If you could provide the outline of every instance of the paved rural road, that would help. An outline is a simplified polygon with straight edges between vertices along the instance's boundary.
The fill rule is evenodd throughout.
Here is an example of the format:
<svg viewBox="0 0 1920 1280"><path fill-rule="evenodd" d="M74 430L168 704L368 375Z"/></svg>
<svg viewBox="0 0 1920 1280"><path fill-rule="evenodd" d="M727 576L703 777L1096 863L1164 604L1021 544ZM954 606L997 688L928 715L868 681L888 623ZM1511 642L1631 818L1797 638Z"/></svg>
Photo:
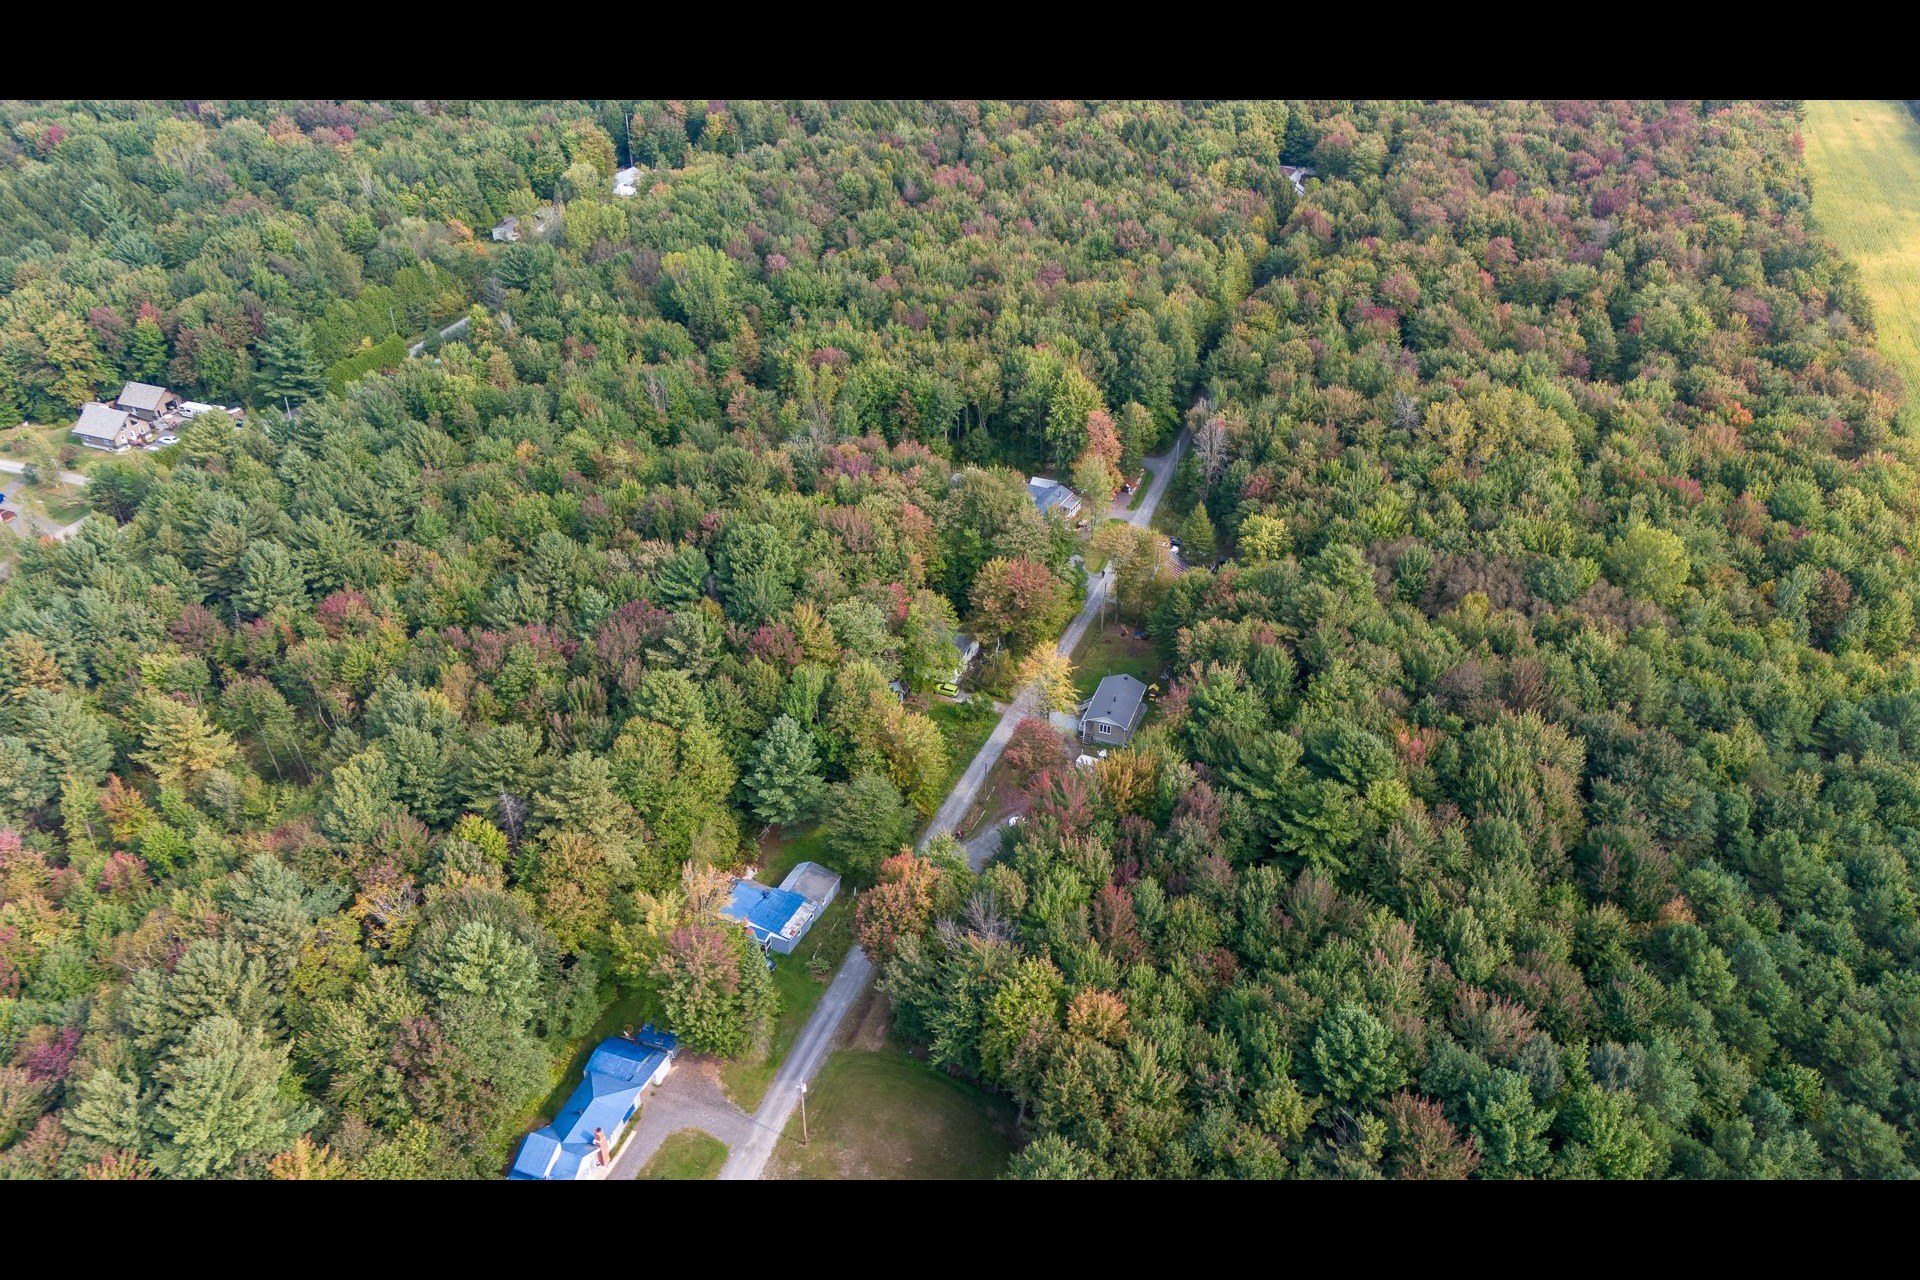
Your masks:
<svg viewBox="0 0 1920 1280"><path fill-rule="evenodd" d="M1183 429L1167 458L1163 459L1154 470L1154 478L1148 489L1147 494L1138 509L1115 511L1113 514L1138 527L1147 527L1156 508L1170 481L1190 440L1190 431Z"/></svg>
<svg viewBox="0 0 1920 1280"><path fill-rule="evenodd" d="M761 1177L767 1162L798 1105L800 1084L814 1076L826 1057L839 1026L872 977L872 965L858 946L851 950L835 978L771 1082L762 1105L751 1118L751 1127L743 1143L734 1145L718 1176L722 1180L751 1180Z"/></svg>
<svg viewBox="0 0 1920 1280"><path fill-rule="evenodd" d="M798 1104L800 1084L813 1078L829 1052L839 1026L872 976L872 965L858 946L851 950L838 974L775 1076L743 1142L734 1146L718 1177L723 1180L758 1179ZM1037 691L1032 686L1019 692L928 826L919 843L923 849L935 835L950 831L967 812L1022 717L1041 712ZM1184 430L1168 456L1155 469L1155 477L1138 509L1125 514L1129 523L1146 528L1188 441ZM1105 601L1110 574L1090 578L1086 605L1062 635L1057 651L1070 656ZM998 840L986 841L977 832L967 848L970 863L978 870L998 847ZM659 1126L666 1133L696 1122L662 1117ZM672 1082L671 1076L659 1099L648 1104L649 1111L658 1108ZM615 1176L634 1176L625 1170L629 1157L624 1156ZM635 1171L647 1156L631 1159Z"/></svg>
<svg viewBox="0 0 1920 1280"><path fill-rule="evenodd" d="M463 316L438 332L443 340L466 333L469 323L470 317ZM408 357L417 357L424 349L428 341L424 339L408 347Z"/></svg>

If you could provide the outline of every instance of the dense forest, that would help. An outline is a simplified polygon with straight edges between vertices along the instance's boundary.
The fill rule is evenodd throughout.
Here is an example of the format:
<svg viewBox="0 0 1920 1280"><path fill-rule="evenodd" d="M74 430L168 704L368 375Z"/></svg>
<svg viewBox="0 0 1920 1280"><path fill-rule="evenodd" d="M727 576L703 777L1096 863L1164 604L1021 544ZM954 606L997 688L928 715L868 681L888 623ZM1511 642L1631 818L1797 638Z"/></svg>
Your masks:
<svg viewBox="0 0 1920 1280"><path fill-rule="evenodd" d="M650 985L691 1048L736 1054L762 1032L773 996L752 946L712 918L713 873L751 861L758 832L820 816L901 1036L1020 1107L1023 1177L1912 1177L1920 1157L1920 665L1914 662L1912 428L1851 270L1812 229L1793 104L222 103L0 104L0 422L55 422L135 376L255 409L245 430L197 420L168 451L93 469L93 517L70 540L25 546L0 605L0 1173L20 1177L496 1177L569 1046L619 993ZM926 705L962 625L987 642L980 687L1009 695L1084 590L1074 555L1117 560L1119 601L1174 674L1143 733L1090 771L1063 767L1026 726L1008 752L1032 805L986 870L904 849L959 764ZM1193 439L1168 499L1195 568L1175 575L1150 540L1080 535L1029 502L1023 473L1069 476L1097 509L1185 424ZM488 229L549 206L544 232L497 244ZM461 315L467 332L405 360L406 343ZM632 198L610 189L626 163L644 166Z"/></svg>

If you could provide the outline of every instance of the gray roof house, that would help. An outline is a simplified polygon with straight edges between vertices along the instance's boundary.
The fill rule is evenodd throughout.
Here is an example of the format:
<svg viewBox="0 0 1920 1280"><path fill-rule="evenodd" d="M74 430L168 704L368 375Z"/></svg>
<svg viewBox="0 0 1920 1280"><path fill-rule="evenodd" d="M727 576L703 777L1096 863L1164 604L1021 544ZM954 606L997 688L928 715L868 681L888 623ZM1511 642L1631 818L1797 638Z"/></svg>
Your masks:
<svg viewBox="0 0 1920 1280"><path fill-rule="evenodd" d="M179 397L166 388L143 383L130 381L125 384L113 406L148 422L156 421L162 414L173 411L180 403Z"/></svg>
<svg viewBox="0 0 1920 1280"><path fill-rule="evenodd" d="M544 205L532 211L530 227L527 220L516 216L510 216L504 219L492 229L491 237L495 242L518 242L524 231L530 230L533 235L545 237L557 220L560 213L556 205Z"/></svg>
<svg viewBox="0 0 1920 1280"><path fill-rule="evenodd" d="M978 655L981 647L977 639L966 633L946 629L945 636L954 645L959 657L959 663L951 672L948 678L957 684Z"/></svg>
<svg viewBox="0 0 1920 1280"><path fill-rule="evenodd" d="M1143 718L1146 685L1130 675L1120 674L1104 677L1082 710L1078 734L1083 742L1119 746L1128 744Z"/></svg>
<svg viewBox="0 0 1920 1280"><path fill-rule="evenodd" d="M1053 479L1034 477L1028 480L1029 496L1043 515L1052 510L1058 510L1063 517L1072 518L1082 506L1080 496Z"/></svg>
<svg viewBox="0 0 1920 1280"><path fill-rule="evenodd" d="M136 433L130 414L126 410L95 402L90 402L83 405L77 422L70 433L79 443L88 448L116 451L123 450L133 443Z"/></svg>
<svg viewBox="0 0 1920 1280"><path fill-rule="evenodd" d="M613 194L618 197L634 197L637 193L637 184L642 170L638 165L617 171L614 176Z"/></svg>

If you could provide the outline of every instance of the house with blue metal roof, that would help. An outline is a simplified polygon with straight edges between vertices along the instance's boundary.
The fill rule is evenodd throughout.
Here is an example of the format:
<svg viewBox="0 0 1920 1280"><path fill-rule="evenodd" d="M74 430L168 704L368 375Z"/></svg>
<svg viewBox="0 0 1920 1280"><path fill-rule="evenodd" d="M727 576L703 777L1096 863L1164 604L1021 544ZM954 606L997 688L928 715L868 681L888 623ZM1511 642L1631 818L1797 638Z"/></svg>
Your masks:
<svg viewBox="0 0 1920 1280"><path fill-rule="evenodd" d="M648 1025L632 1038L614 1037L603 1041L590 1056L580 1084L551 1123L527 1135L509 1173L509 1180L575 1180L604 1178L624 1136L639 1111L644 1090L665 1080L678 1049L677 1038Z"/></svg>
<svg viewBox="0 0 1920 1280"><path fill-rule="evenodd" d="M803 862L796 866L777 889L746 879L736 879L729 901L719 909L722 915L746 925L762 948L781 954L790 954L837 894L841 876L813 862Z"/></svg>

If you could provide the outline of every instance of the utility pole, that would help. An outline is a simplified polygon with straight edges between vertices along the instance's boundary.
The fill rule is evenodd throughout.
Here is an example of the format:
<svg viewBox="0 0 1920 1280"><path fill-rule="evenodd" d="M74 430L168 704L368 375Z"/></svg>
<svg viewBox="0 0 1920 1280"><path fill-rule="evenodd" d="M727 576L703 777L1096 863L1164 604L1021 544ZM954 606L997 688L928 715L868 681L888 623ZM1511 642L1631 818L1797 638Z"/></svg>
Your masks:
<svg viewBox="0 0 1920 1280"><path fill-rule="evenodd" d="M800 1102L803 1124L803 1146L809 1146L808 1127L806 1105L807 1085L803 1081L799 1086Z"/></svg>

